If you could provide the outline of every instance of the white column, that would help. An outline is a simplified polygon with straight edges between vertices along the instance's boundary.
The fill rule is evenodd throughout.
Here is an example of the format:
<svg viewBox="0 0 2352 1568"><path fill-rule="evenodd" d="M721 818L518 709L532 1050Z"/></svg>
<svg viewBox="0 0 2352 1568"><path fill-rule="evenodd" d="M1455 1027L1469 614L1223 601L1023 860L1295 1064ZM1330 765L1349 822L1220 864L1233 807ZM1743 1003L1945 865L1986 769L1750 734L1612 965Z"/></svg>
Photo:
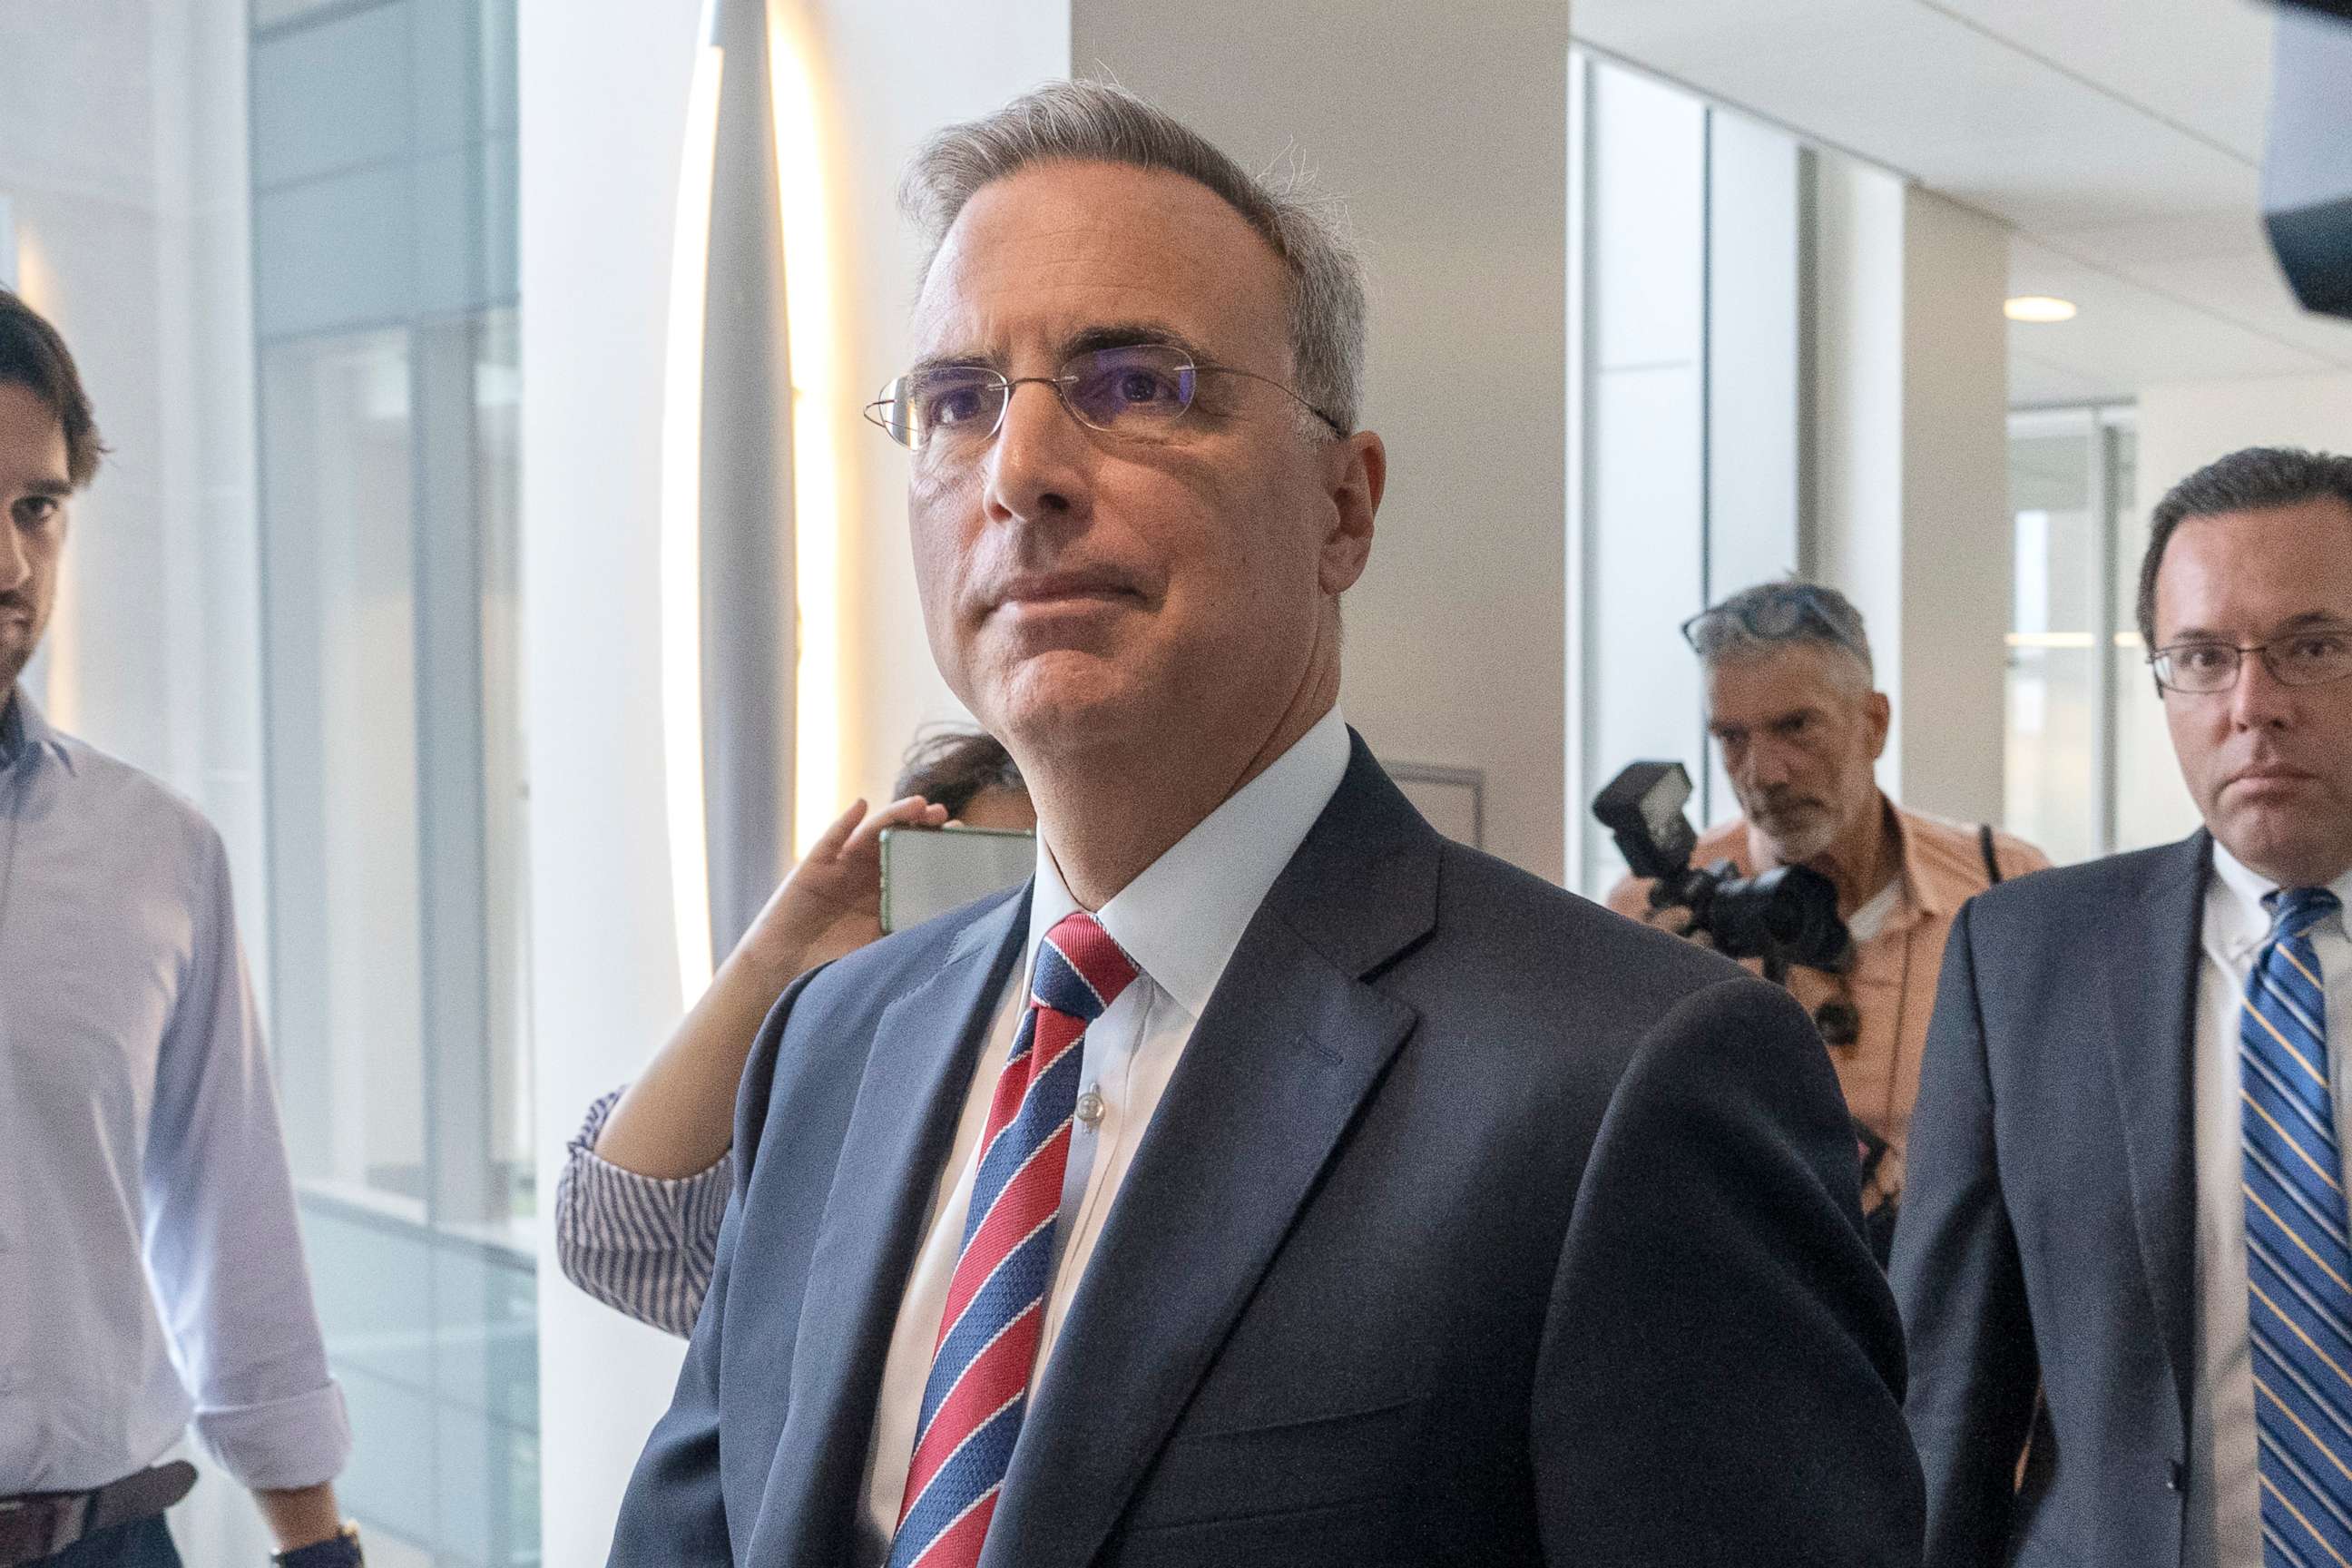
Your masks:
<svg viewBox="0 0 2352 1568"><path fill-rule="evenodd" d="M678 1019L681 1006L666 834L658 673L660 433L673 218L699 0L520 0L520 33L524 608L534 1041L541 1233L539 1289L542 1560L554 1564L603 1562L625 1479L675 1380L678 1344L591 1302L562 1278L551 1244L553 1196L564 1143L592 1098L629 1078Z"/></svg>
<svg viewBox="0 0 2352 1568"><path fill-rule="evenodd" d="M1894 700L1895 729L1879 775L1885 790L1906 805L1964 821L2000 821L2003 800L2004 678L2011 568L2006 470L2005 291L2008 237L2000 225L1934 195L1841 158L1817 160L1813 492L1807 569L1851 595L1867 621L1882 689Z"/></svg>
<svg viewBox="0 0 2352 1568"><path fill-rule="evenodd" d="M1083 72L1113 78L1205 132L1248 168L1273 167L1294 156L1346 201L1370 256L1372 284L1369 397L1362 421L1388 440L1391 472L1369 573L1348 601L1344 709L1384 757L1484 769L1487 847L1549 878L1562 875L1566 607L1567 5L1518 0L1463 8L1395 0L1309 0L1280 6L1222 0L1175 5L1074 0L1071 57Z"/></svg>

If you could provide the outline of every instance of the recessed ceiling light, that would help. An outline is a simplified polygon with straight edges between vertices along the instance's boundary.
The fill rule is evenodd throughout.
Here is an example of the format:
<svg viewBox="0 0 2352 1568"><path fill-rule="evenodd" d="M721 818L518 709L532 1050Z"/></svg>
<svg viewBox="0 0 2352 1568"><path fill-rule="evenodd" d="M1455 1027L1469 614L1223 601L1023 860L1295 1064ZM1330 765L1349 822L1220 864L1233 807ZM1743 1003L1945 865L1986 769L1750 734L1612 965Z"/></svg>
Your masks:
<svg viewBox="0 0 2352 1568"><path fill-rule="evenodd" d="M2049 296L2029 295L2011 298L2004 301L2003 313L2010 321L2031 323L2054 323L2072 320L2077 313L2077 306L2072 301Z"/></svg>

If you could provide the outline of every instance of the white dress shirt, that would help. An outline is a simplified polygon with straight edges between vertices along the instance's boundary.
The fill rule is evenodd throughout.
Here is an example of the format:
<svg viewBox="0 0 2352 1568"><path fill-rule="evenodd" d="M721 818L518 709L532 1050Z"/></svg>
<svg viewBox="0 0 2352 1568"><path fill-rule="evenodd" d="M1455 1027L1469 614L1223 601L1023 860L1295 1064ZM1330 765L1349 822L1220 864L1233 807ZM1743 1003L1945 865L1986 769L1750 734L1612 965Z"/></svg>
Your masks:
<svg viewBox="0 0 2352 1568"><path fill-rule="evenodd" d="M2259 1568L2263 1561L2255 1405L2249 1343L2249 1289L2242 1191L2240 1000L2272 921L2261 900L2279 886L2246 867L2216 841L2203 912L2193 1068L2198 1303L2196 1345L2198 1369L2190 1424L2189 1509L2183 1568ZM2340 1152L2347 1135L2347 1085L2352 1085L2352 947L2340 910L2310 931L2326 984L2328 1072ZM2345 906L2352 908L2352 872L2331 886Z"/></svg>
<svg viewBox="0 0 2352 1568"><path fill-rule="evenodd" d="M132 768L52 731L20 689L0 715L0 1493L95 1489L157 1462L190 1425L234 1478L250 1488L292 1489L331 1479L351 1447L341 1394L330 1378L303 1261L270 1082L235 926L225 850L196 809Z"/></svg>
<svg viewBox="0 0 2352 1568"><path fill-rule="evenodd" d="M1181 1053L1253 915L1342 782L1350 747L1344 721L1336 706L1293 746L1094 913L1139 970L1139 976L1087 1030L1084 1040L1079 1112L1068 1157L1057 1234L1058 1260L1046 1306L1032 1400L1050 1379L1050 1354L1114 1199ZM989 1103L1029 992L1026 963L1000 999L994 1027L967 1093L956 1136L898 1316L884 1368L855 1557L861 1563L882 1563L898 1519L946 1294L961 1247ZM1041 836L1026 938L1030 955L1055 924L1078 909Z"/></svg>

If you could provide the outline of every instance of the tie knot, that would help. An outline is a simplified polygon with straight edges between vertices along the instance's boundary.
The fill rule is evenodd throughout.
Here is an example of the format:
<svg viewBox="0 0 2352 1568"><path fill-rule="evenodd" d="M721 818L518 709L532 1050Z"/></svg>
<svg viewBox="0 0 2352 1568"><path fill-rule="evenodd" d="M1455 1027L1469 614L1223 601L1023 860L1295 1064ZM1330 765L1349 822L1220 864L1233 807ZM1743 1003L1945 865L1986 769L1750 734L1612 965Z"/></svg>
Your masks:
<svg viewBox="0 0 2352 1568"><path fill-rule="evenodd" d="M2297 939L2340 906L2336 895L2324 886L2281 889L2266 896L2263 901L2272 913L2273 938L2283 940Z"/></svg>
<svg viewBox="0 0 2352 1568"><path fill-rule="evenodd" d="M1111 1005L1138 974L1138 968L1092 915L1081 910L1062 918L1047 933L1038 953L1033 990L1039 1004L1091 1024Z"/></svg>

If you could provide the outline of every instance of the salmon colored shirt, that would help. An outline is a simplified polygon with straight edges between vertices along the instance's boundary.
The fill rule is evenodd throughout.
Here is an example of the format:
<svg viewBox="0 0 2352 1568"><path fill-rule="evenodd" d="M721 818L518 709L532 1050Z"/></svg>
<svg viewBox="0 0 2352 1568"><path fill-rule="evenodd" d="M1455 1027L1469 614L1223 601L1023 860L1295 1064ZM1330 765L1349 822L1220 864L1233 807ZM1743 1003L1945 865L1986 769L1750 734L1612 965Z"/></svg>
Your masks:
<svg viewBox="0 0 2352 1568"><path fill-rule="evenodd" d="M1895 905L1876 934L1857 945L1854 964L1843 977L1802 967L1790 972L1789 988L1809 1012L1843 994L1861 1016L1859 1037L1852 1046L1828 1047L1852 1113L1890 1145L1864 1196L1865 1209L1900 1194L1912 1109L1919 1089L1922 1054L1947 939L1962 902L1990 884L1977 829L1887 804L1898 841L1901 870ZM1743 818L1710 827L1700 838L1692 863L1703 867L1729 858L1743 877L1758 869ZM2005 879L2046 868L2051 862L2039 849L2012 836L1995 833L1995 858ZM1628 877L1610 891L1608 907L1637 920L1647 914L1650 882Z"/></svg>

